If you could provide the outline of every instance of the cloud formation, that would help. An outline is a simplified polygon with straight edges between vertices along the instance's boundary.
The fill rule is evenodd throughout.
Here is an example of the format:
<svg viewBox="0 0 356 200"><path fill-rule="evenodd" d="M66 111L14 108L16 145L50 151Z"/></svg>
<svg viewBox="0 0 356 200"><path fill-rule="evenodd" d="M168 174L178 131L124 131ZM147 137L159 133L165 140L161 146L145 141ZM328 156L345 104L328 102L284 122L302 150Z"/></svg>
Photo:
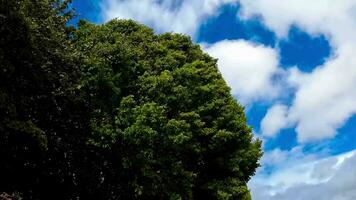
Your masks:
<svg viewBox="0 0 356 200"><path fill-rule="evenodd" d="M285 152L278 150L279 154L285 154L290 155L297 154L298 156L293 159L293 157L276 164L281 167L270 175L262 174L257 175L249 184L252 192L252 196L254 200L283 200L292 198L296 200L321 200L354 200L356 197L356 171L353 169L356 164L356 151L352 151L341 155L324 158L310 157L309 158L299 157L304 155L296 150L292 150L291 152ZM300 161L304 159L304 163Z"/></svg>
<svg viewBox="0 0 356 200"><path fill-rule="evenodd" d="M218 58L218 66L224 78L232 89L232 93L245 105L258 100L265 99L272 99L278 96L279 90L278 86L274 83L273 78L275 75L279 74L278 63L278 53L272 48L245 41L246 40L223 40L205 48L205 51L215 58Z"/></svg>
<svg viewBox="0 0 356 200"><path fill-rule="evenodd" d="M356 1L352 0L337 1L331 0L317 0L313 1L303 0L287 0L283 1L273 0L259 0L253 1L245 0L241 0L243 11L241 15L245 19L256 15L261 16L267 26L277 33L281 37L286 37L289 29L294 24L310 34L325 34L329 39L333 48L333 56L321 66L316 67L311 73L296 72L290 73L289 84L295 86L296 92L291 106L288 106L284 119L277 118L281 116L276 116L276 106L270 109L262 122L262 125L267 135L272 135L277 133L282 128L286 127L280 125L278 130L275 124L289 124L290 127L295 127L298 134L298 142L307 142L334 137L338 130L350 117L356 113L356 92L355 88L356 82L356 58L353 53L356 48L356 23L355 19L356 7ZM263 123L267 121L272 123Z"/></svg>
<svg viewBox="0 0 356 200"><path fill-rule="evenodd" d="M133 19L150 26L159 32L175 32L188 34L194 37L195 33L202 22L206 17L216 14L219 7L224 4L228 3L237 2L237 0L103 0L102 9L103 17L105 21L115 18L128 19Z"/></svg>
<svg viewBox="0 0 356 200"><path fill-rule="evenodd" d="M274 106L270 108L265 116L261 122L261 127L262 133L264 136L271 137L275 136L278 132L280 130L288 126L287 114L288 114L287 106L279 104L275 104Z"/></svg>

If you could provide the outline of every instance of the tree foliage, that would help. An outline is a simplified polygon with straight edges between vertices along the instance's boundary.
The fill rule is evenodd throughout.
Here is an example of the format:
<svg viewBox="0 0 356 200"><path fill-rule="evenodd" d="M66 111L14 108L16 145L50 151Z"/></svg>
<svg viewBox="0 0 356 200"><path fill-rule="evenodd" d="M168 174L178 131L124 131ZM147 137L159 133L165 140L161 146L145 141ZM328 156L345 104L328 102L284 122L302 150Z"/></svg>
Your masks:
<svg viewBox="0 0 356 200"><path fill-rule="evenodd" d="M76 62L75 53L68 36L69 28L65 26L70 14L64 11L66 2L53 0L49 1L37 0L16 0L14 1L2 1L0 23L0 154L0 191L9 193L18 192L23 193L24 199L60 199L71 198L73 194L69 194L76 183L73 176L76 169L73 165L74 159L73 154L79 154L82 149L78 149L85 139L81 135L81 126L86 126L85 118L87 118L80 99L77 98L73 87L81 72L76 69Z"/></svg>
<svg viewBox="0 0 356 200"><path fill-rule="evenodd" d="M260 142L253 139L250 127L246 125L244 110L232 96L217 67L216 60L206 54L185 35L168 33L157 35L149 28L130 20L113 20L101 25L96 25L81 20L76 28L65 25L72 14L67 8L68 2L59 0L17 0L1 6L0 25L0 155L2 160L0 166L0 192L21 194L25 199L214 199L250 199L249 191L246 184L257 168L261 153Z"/></svg>

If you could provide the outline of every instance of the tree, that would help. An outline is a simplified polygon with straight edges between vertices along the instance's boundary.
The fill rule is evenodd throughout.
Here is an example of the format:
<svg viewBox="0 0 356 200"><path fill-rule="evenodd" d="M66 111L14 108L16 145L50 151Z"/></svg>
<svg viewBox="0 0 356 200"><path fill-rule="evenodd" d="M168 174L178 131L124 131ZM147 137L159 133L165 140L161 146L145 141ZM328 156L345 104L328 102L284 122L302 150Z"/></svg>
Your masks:
<svg viewBox="0 0 356 200"><path fill-rule="evenodd" d="M103 25L96 25L81 21L74 35L75 46L81 54L82 68L85 75L80 86L85 92L91 107L91 125L93 133L89 143L114 154L112 162L116 162L120 173L119 177L124 184L127 199L250 199L246 184L250 177L258 166L258 160L261 156L260 141L253 141L251 128L247 126L243 109L230 94L230 90L218 71L216 60L201 51L199 46L192 43L189 37L182 35L169 33L156 36L151 29L129 20L113 20Z"/></svg>
<svg viewBox="0 0 356 200"><path fill-rule="evenodd" d="M27 199L250 199L247 182L258 166L258 160L261 155L260 141L253 140L251 130L247 125L243 109L230 94L230 90L218 71L216 60L206 54L186 36L170 33L155 35L151 29L130 20L114 20L102 25L95 25L81 20L77 29L66 24L73 15L67 4L71 1L55 0L13 0L0 4L0 194L6 198Z"/></svg>
<svg viewBox="0 0 356 200"><path fill-rule="evenodd" d="M2 1L0 11L0 142L0 192L17 193L27 199L68 199L75 195L70 191L75 185L73 161L73 152L77 152L84 140L79 130L85 125L85 115L79 108L83 107L77 98L73 88L75 81L80 74L75 68L76 60L69 38L70 27L65 26L72 13L65 11L68 2L59 0L13 0L11 1Z"/></svg>

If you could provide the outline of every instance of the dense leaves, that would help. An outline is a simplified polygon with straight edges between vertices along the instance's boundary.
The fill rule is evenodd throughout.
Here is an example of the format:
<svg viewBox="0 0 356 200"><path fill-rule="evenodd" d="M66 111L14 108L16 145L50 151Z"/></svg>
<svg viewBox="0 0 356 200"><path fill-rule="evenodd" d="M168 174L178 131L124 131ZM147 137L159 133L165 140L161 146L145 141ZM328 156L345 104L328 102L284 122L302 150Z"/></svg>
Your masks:
<svg viewBox="0 0 356 200"><path fill-rule="evenodd" d="M154 35L153 31L132 21L114 20L100 26L82 22L74 35L75 46L81 54L85 75L81 87L86 91L91 103L92 114L91 123L93 130L92 144L104 149L116 150L119 156L121 170L129 191L138 199L181 199L247 199L249 194L246 183L255 170L260 153L260 143L252 141L251 129L247 126L243 108L231 97L229 89L217 68L216 61L201 51L200 46L192 44L188 37L177 34Z"/></svg>
<svg viewBox="0 0 356 200"><path fill-rule="evenodd" d="M65 26L70 13L64 13L65 2L59 1L23 0L7 1L1 4L0 31L0 136L0 192L21 192L25 199L59 199L70 198L70 191L76 183L74 177L76 170L72 164L74 159L73 154L81 153L80 144L85 139L80 134L79 129L85 125L86 114L81 111L82 103L76 97L73 87L77 78L81 73L75 69L76 59L68 37L69 29Z"/></svg>
<svg viewBox="0 0 356 200"><path fill-rule="evenodd" d="M0 27L0 154L0 191L21 196L25 199L251 199L246 183L254 173L261 155L260 142L253 140L251 130L247 125L243 109L230 94L230 90L218 71L216 60L206 54L186 36L168 33L156 36L150 28L129 20L113 20L102 25L95 25L81 20L76 28L65 26L72 14L67 8L67 1L17 0L1 4Z"/></svg>

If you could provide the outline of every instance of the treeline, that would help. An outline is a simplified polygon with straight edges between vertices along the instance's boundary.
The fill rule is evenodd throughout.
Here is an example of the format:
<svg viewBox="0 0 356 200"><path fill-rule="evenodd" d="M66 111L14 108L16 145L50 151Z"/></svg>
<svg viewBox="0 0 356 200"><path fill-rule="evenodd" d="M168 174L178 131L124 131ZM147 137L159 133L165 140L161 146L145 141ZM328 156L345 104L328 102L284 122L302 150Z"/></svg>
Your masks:
<svg viewBox="0 0 356 200"><path fill-rule="evenodd" d="M251 129L246 123L243 107L236 102L217 68L216 60L206 54L186 36L172 33L155 35L151 29L130 20L113 20L102 25L96 25L81 20L76 27L67 25L74 13L67 7L69 2L61 0L2 0L0 11L0 191L17 199L189 199L251 199L246 183L259 165L258 161L261 156L260 141L253 140Z"/></svg>

